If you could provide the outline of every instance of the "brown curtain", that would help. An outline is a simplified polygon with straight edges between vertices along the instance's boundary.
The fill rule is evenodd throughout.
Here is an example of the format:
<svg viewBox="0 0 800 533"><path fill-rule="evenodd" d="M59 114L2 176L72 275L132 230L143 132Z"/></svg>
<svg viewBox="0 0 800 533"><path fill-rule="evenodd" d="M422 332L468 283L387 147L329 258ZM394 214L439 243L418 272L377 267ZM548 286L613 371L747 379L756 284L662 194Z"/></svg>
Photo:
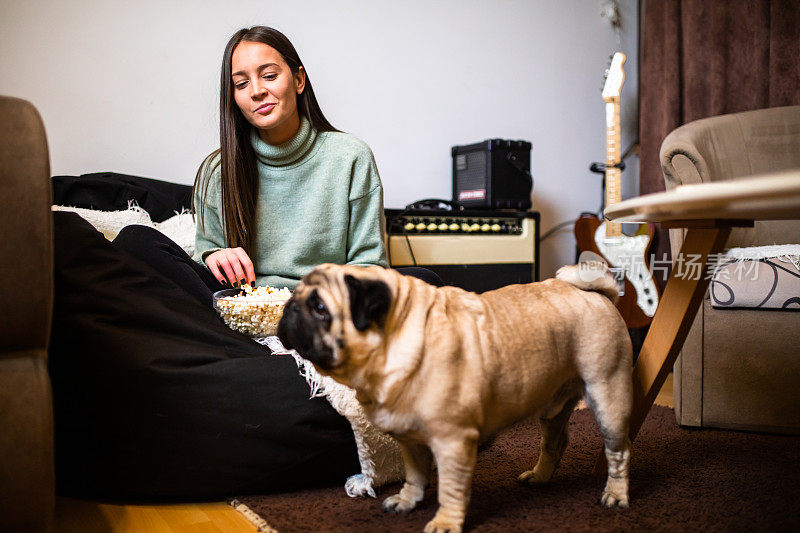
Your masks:
<svg viewBox="0 0 800 533"><path fill-rule="evenodd" d="M800 104L800 0L644 0L640 92L640 190L642 194L663 191L665 187L659 159L660 145L667 134L682 124L705 117L770 107ZM669 249L667 233L660 230L656 257L661 258Z"/></svg>

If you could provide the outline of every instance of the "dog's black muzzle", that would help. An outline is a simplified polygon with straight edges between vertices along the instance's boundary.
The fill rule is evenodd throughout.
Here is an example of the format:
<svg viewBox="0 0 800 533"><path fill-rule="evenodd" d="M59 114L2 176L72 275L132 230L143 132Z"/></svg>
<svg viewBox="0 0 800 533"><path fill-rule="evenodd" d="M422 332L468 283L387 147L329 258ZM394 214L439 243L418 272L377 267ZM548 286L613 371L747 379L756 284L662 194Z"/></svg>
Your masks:
<svg viewBox="0 0 800 533"><path fill-rule="evenodd" d="M282 317L279 322L277 334L279 339L285 348L295 350L304 358L324 370L332 368L333 364L333 353L332 349L324 345L322 339L322 334L319 330L317 322L303 312L302 305L292 297L285 304Z"/></svg>

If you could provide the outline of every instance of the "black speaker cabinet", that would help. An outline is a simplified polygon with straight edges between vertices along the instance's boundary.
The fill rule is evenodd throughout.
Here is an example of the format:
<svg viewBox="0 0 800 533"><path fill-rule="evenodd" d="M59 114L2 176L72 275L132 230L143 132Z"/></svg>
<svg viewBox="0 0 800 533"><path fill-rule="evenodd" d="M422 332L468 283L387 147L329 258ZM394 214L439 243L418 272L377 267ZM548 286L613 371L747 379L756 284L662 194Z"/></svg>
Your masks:
<svg viewBox="0 0 800 533"><path fill-rule="evenodd" d="M490 139L476 144L452 147L453 167L453 201L466 208L508 209L525 210L531 207L531 194L533 183L530 171L531 155L531 143L519 140Z"/></svg>
<svg viewBox="0 0 800 533"><path fill-rule="evenodd" d="M539 212L479 210L451 211L443 210L412 210L386 209L387 249L390 266L421 266L434 271L448 284L479 293L515 283L529 283L538 280L539 234Z"/></svg>

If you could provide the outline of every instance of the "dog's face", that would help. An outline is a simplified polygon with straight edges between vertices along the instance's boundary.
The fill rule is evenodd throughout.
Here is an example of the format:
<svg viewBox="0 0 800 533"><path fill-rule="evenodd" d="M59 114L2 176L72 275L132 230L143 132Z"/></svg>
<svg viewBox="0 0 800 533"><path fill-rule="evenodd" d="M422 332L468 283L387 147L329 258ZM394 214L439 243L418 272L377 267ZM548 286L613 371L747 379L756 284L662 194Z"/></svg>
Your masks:
<svg viewBox="0 0 800 533"><path fill-rule="evenodd" d="M381 341L383 329L392 300L391 278L383 279L375 268L367 268L326 264L318 267L304 277L285 306L278 328L278 337L286 348L293 349L323 372L338 377L347 377L349 365L363 366L363 360Z"/></svg>

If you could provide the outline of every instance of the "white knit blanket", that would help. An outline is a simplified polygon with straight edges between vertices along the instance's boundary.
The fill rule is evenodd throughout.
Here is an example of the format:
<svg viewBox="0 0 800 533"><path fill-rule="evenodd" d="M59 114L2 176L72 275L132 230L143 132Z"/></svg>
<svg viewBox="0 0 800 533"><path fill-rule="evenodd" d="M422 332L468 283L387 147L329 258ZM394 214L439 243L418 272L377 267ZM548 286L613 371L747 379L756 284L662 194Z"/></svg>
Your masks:
<svg viewBox="0 0 800 533"><path fill-rule="evenodd" d="M800 244L787 244L785 245L776 245L749 247L732 248L726 252L725 258L742 261L747 260L757 260L770 258L774 258L784 262L791 262L796 268L800 268Z"/></svg>
<svg viewBox="0 0 800 533"><path fill-rule="evenodd" d="M156 229L167 236L184 249L190 257L194 254L195 246L195 224L192 214L187 210L183 210L179 213L175 211L175 216L161 222L153 222L147 211L140 207L133 201L129 201L128 210L110 211L104 211L66 206L54 205L50 208L54 211L65 211L74 212L86 220L102 233L107 240L112 241L124 227L132 224L148 226Z"/></svg>
<svg viewBox="0 0 800 533"><path fill-rule="evenodd" d="M354 390L318 373L312 363L302 358L296 351L286 349L276 336L256 339L256 341L269 347L276 356L292 355L301 373L310 386L310 397L325 397L335 410L349 421L353 430L357 446L361 473L349 477L345 484L345 492L352 497L368 495L376 497L375 488L404 478L404 467L398 443L390 436L380 431L369 422L360 404L356 399Z"/></svg>

